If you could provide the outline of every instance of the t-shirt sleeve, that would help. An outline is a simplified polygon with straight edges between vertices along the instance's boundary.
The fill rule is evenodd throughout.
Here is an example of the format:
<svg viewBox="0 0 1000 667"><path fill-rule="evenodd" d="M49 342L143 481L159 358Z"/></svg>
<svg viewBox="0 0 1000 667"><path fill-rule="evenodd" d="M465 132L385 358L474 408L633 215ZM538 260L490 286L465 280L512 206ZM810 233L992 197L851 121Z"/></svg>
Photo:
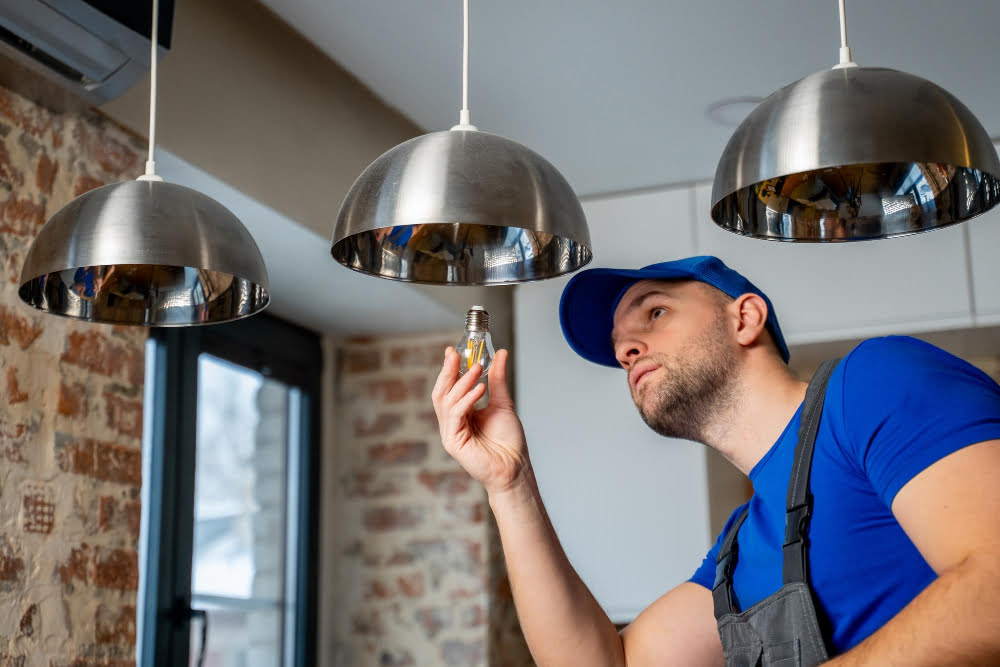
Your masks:
<svg viewBox="0 0 1000 667"><path fill-rule="evenodd" d="M856 347L843 363L843 412L848 444L856 461L888 508L898 491L917 474L947 455L975 443L1000 438L1000 388L990 377L967 362L927 343L908 337L890 337L869 340Z"/></svg>
<svg viewBox="0 0 1000 667"><path fill-rule="evenodd" d="M716 568L716 564L720 547L724 537L747 504L746 503L736 508L728 519L722 531L718 536L714 544L706 555L701 564L689 581L700 585L710 590L714 587Z"/></svg>

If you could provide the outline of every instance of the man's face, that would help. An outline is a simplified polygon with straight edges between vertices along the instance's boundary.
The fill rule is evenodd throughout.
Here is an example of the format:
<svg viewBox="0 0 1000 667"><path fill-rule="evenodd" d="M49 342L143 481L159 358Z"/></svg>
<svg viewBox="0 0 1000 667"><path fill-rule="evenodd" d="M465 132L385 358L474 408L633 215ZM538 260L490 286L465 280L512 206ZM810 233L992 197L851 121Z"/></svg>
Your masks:
<svg viewBox="0 0 1000 667"><path fill-rule="evenodd" d="M627 372L630 391L644 421L654 430L664 436L703 440L704 428L720 410L735 400L736 343L730 331L726 308L727 298L718 290L697 281L664 281L644 280L633 285L625 294L615 312L612 341L617 359Z"/></svg>

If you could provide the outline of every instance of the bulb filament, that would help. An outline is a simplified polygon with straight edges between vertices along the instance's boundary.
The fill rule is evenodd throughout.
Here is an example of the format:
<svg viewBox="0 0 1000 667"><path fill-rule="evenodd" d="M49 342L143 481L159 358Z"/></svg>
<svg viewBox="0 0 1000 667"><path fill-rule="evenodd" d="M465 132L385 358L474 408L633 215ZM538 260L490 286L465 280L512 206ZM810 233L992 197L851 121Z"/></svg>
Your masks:
<svg viewBox="0 0 1000 667"><path fill-rule="evenodd" d="M467 342L467 347L468 367L470 368L477 363L481 363L485 340L475 341L470 338Z"/></svg>

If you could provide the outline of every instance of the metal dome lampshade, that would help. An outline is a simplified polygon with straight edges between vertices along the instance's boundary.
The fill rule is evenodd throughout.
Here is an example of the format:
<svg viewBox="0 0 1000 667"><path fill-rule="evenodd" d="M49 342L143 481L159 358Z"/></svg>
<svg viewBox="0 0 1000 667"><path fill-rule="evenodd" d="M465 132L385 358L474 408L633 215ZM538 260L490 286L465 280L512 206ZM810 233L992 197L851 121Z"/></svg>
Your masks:
<svg viewBox="0 0 1000 667"><path fill-rule="evenodd" d="M184 325L226 321L254 314L268 304L268 277L258 247L241 222L215 200L185 186L153 180L136 180L107 185L88 192L66 205L45 224L30 248L22 270L19 294L23 301L43 311L89 321L154 326Z"/></svg>
<svg viewBox="0 0 1000 667"><path fill-rule="evenodd" d="M498 285L550 278L572 272L587 264L592 259L590 236L583 210L574 192L560 173L540 155L509 139L480 131L468 122L468 0L465 0L464 101L459 124L450 130L424 135L400 144L376 159L354 183L341 207L334 230L331 254L337 261L351 269L383 278L441 285Z"/></svg>
<svg viewBox="0 0 1000 667"><path fill-rule="evenodd" d="M153 1L150 143L145 175L136 180L110 184L87 192L63 207L44 225L30 247L21 272L19 297L28 304L45 312L94 322L156 326L175 326L222 322L252 315L269 304L268 277L261 254L251 235L234 215L212 198L184 186L164 182L155 172L154 151L157 29L158 1Z"/></svg>
<svg viewBox="0 0 1000 667"><path fill-rule="evenodd" d="M711 216L718 225L732 232L758 238L789 241L829 241L885 238L932 230L968 220L1000 203L1000 161L987 133L971 112L957 99L930 81L891 69L858 67L851 61L841 0L841 64L833 69L813 74L780 90L763 101L736 130L719 161L712 192Z"/></svg>

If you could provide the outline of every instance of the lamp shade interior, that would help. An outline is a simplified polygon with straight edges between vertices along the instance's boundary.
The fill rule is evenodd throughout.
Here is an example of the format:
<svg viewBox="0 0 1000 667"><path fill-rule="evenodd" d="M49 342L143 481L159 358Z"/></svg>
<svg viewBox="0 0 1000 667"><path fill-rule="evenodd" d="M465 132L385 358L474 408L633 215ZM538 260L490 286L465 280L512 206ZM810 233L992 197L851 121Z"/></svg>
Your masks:
<svg viewBox="0 0 1000 667"><path fill-rule="evenodd" d="M341 240L333 246L332 256L348 268L384 277L420 283L480 285L512 283L537 280L572 272L588 263L591 258L591 251L581 243L545 232L516 227L453 223L432 223L382 228L359 233Z"/></svg>
<svg viewBox="0 0 1000 667"><path fill-rule="evenodd" d="M225 273L180 266L122 264L77 267L41 275L29 280L20 287L19 294L23 301L45 312L96 322L153 326L177 326L227 321L251 315L263 308L269 299L266 290L246 279Z"/></svg>
<svg viewBox="0 0 1000 667"><path fill-rule="evenodd" d="M857 164L813 170L769 179L749 185L725 196L712 207L712 219L725 221L724 227L739 234L765 239L793 241L827 241L887 238L932 230L965 221L993 207L1000 199L1000 181L993 175L974 169L945 164L909 162Z"/></svg>
<svg viewBox="0 0 1000 667"><path fill-rule="evenodd" d="M222 322L249 316L263 309L269 303L268 278L258 247L241 222L218 202L188 187L157 181L126 181L91 190L66 205L43 226L28 252L22 271L19 296L25 303L48 313L94 322L154 326L179 326Z"/></svg>

